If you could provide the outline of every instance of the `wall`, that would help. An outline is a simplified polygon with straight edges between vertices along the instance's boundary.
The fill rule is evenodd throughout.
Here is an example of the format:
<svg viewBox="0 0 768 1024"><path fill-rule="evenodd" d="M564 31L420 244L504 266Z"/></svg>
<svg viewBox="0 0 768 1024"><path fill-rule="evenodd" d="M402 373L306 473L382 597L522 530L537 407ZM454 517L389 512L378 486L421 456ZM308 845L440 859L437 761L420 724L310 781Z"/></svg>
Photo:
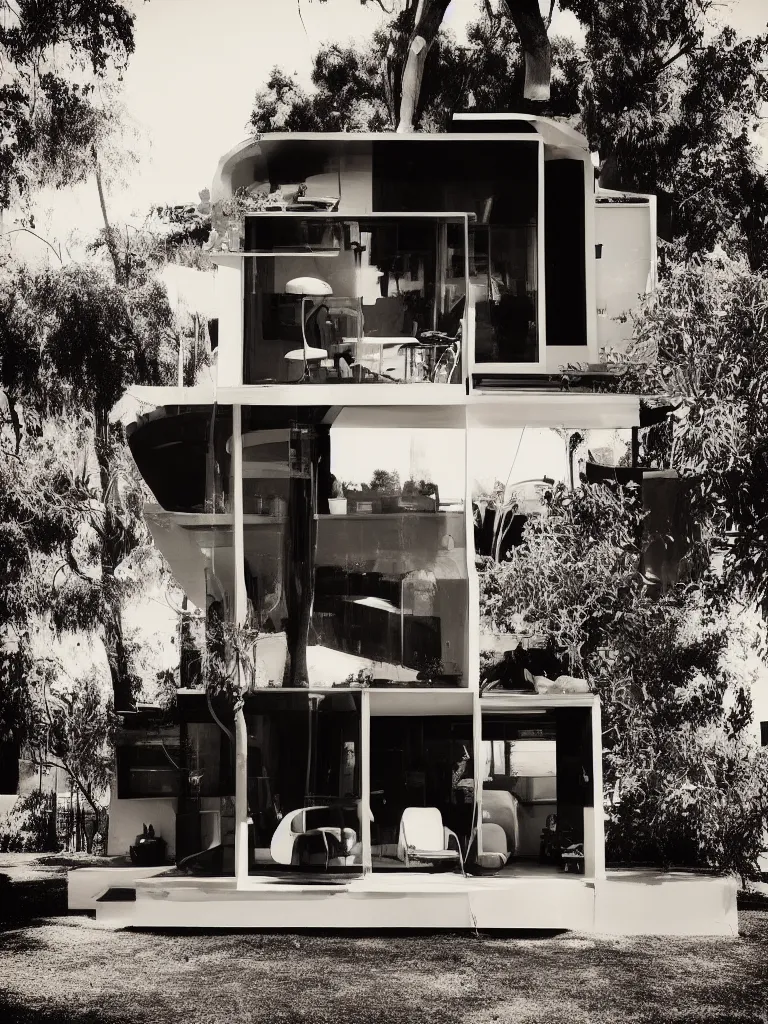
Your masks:
<svg viewBox="0 0 768 1024"><path fill-rule="evenodd" d="M632 321L620 322L616 318L637 306L641 295L650 289L653 280L652 253L653 237L651 220L653 215L652 204L597 203L595 208L596 230L595 240L597 245L602 245L601 259L596 260L597 341L599 350L605 347L625 351L632 334Z"/></svg>
<svg viewBox="0 0 768 1024"><path fill-rule="evenodd" d="M118 799L114 795L110 802L108 849L108 856L128 856L129 847L134 844L136 836L142 832L143 824L152 824L156 834L166 840L169 859L173 859L175 855L176 810L177 802L175 798L129 799Z"/></svg>

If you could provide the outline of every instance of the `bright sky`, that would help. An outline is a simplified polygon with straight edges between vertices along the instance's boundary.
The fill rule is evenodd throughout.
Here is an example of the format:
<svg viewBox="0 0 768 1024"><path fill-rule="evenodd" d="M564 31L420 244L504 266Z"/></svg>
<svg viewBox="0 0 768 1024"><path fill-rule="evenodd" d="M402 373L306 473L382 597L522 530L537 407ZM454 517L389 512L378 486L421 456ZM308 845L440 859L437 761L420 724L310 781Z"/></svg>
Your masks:
<svg viewBox="0 0 768 1024"><path fill-rule="evenodd" d="M346 41L367 37L384 19L376 3L364 5L357 0L301 0L301 18L296 0L140 0L130 0L136 13L136 50L126 74L124 100L129 113L143 132L145 156L136 171L131 171L129 187L110 196L112 214L117 221L147 210L151 204L196 201L198 192L210 184L219 157L247 136L247 123L255 90L263 85L274 64L296 74L303 84L310 85L311 59L325 40ZM63 240L74 227L87 236L101 226L94 183L41 198L37 219L43 234ZM765 0L735 0L720 13L743 34L764 30L768 16ZM453 0L446 21L461 41L467 23L476 17L479 0ZM552 28L556 34L580 36L579 25L571 14L555 11ZM542 7L548 11L549 0L542 0Z"/></svg>

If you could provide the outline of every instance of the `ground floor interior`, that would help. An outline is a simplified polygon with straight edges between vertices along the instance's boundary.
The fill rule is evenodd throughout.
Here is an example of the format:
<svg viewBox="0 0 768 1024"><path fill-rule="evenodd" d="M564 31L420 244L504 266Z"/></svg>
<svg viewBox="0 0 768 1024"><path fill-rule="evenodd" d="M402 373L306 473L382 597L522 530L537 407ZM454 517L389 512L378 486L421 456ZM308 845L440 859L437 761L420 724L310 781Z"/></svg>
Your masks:
<svg viewBox="0 0 768 1024"><path fill-rule="evenodd" d="M603 861L602 816L595 812L595 793L600 791L599 707L593 695L478 695L466 690L390 690L264 690L247 695L244 710L247 745L247 874L240 865L239 879L329 880L374 874L425 873L504 877L572 874L590 878L601 873ZM110 854L125 853L149 819L181 873L228 877L236 872L235 754L232 723L202 692L180 692L178 722L123 730L118 745L118 778L112 809Z"/></svg>

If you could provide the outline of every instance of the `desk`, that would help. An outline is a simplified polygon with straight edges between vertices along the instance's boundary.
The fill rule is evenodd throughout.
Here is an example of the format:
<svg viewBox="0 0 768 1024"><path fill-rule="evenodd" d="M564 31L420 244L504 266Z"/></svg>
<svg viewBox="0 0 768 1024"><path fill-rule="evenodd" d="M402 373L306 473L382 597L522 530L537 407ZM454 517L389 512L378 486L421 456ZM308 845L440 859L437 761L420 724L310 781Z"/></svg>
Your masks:
<svg viewBox="0 0 768 1024"><path fill-rule="evenodd" d="M431 352L431 363L425 376L428 380L436 362L439 352L448 346L445 342L427 342L408 336L382 337L369 336L361 338L343 338L341 342L333 346L333 354L342 354L345 350L354 349L356 361L380 373L408 382L423 379L417 372L416 352L421 351Z"/></svg>

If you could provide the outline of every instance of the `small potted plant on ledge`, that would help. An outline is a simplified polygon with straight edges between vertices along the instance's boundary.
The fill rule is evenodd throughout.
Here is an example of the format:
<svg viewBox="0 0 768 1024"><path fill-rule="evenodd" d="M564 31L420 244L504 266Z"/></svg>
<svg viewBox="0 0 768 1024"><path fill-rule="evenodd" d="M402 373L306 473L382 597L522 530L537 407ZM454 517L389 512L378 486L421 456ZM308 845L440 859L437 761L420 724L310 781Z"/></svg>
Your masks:
<svg viewBox="0 0 768 1024"><path fill-rule="evenodd" d="M413 480L409 480L403 485L401 501L401 508L406 511L417 511L434 512L439 510L439 495L437 485L429 481L421 480L417 482Z"/></svg>
<svg viewBox="0 0 768 1024"><path fill-rule="evenodd" d="M331 489L331 496L329 499L329 511L331 515L346 515L347 511L347 498L345 497L342 483L338 480L334 478Z"/></svg>

